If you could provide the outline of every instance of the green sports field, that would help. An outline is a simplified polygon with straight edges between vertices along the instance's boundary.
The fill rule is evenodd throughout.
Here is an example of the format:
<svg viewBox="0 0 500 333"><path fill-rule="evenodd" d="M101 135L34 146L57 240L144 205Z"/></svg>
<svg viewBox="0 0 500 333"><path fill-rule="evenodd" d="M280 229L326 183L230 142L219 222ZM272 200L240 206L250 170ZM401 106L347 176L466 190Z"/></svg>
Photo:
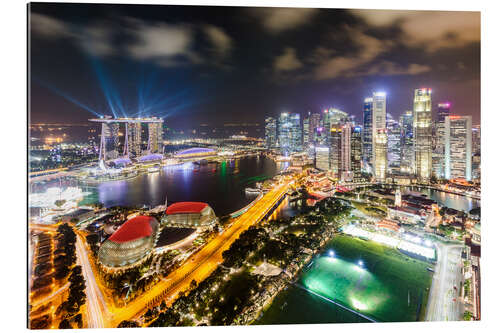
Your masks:
<svg viewBox="0 0 500 333"><path fill-rule="evenodd" d="M303 273L299 281L306 288L364 314L378 321L390 322L399 321L416 321L425 314L425 307L432 277L427 268L430 264L405 256L395 249L370 241L366 241L348 236L341 235L334 238L327 247L326 252L331 249L336 253L332 259L326 255L315 260L312 267ZM363 263L363 269L358 264L360 259Z"/></svg>

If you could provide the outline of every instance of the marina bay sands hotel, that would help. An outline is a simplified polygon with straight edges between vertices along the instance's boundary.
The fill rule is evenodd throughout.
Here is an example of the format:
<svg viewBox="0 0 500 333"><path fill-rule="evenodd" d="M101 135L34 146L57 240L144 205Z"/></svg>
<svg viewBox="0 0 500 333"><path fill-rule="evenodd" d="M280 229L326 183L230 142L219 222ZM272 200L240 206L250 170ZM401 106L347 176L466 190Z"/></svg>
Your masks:
<svg viewBox="0 0 500 333"><path fill-rule="evenodd" d="M89 119L90 122L96 122L102 124L99 154L99 161L112 162L112 161L121 162L126 164L131 158L140 159L153 156L162 156L163 152L163 138L162 131L163 119L154 117L148 118L113 118L109 116L104 116L101 118ZM147 148L143 151L142 142L142 124L147 125ZM123 145L120 141L120 127L124 128L124 133ZM123 149L119 149L123 146Z"/></svg>

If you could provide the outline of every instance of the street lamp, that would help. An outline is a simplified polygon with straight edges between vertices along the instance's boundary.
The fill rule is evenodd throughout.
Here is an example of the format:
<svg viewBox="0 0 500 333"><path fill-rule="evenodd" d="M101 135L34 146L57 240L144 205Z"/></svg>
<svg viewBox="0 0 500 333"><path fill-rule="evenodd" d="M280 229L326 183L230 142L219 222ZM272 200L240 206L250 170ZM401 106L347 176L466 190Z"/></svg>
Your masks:
<svg viewBox="0 0 500 333"><path fill-rule="evenodd" d="M335 256L335 252L333 250L329 250L328 255L330 257L334 257Z"/></svg>
<svg viewBox="0 0 500 333"><path fill-rule="evenodd" d="M363 261L361 260L358 261L358 266L363 267L364 265Z"/></svg>

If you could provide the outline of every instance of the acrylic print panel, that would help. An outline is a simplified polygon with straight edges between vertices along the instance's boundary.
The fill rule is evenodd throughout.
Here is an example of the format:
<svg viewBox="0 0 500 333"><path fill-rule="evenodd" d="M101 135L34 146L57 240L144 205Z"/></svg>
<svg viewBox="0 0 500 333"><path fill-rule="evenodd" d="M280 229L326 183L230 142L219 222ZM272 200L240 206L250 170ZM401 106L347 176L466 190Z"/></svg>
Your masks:
<svg viewBox="0 0 500 333"><path fill-rule="evenodd" d="M479 12L365 10L97 4L33 3L28 6L30 71L29 98L29 224L28 233L29 329L392 322L480 320L481 316L480 287L480 155Z"/></svg>

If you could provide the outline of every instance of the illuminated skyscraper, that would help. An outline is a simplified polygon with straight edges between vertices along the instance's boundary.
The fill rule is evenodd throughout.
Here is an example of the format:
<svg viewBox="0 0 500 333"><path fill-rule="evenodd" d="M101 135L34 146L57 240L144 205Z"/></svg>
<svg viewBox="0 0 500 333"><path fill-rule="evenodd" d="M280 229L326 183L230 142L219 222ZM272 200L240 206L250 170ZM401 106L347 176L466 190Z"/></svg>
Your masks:
<svg viewBox="0 0 500 333"><path fill-rule="evenodd" d="M296 113L292 113L294 114L290 114L291 130L291 135L292 151L295 152L299 152L303 150L303 142L301 120L300 114Z"/></svg>
<svg viewBox="0 0 500 333"><path fill-rule="evenodd" d="M401 134L401 160L400 171L404 173L413 174L414 172L414 156L413 133L413 114L411 110L404 112L400 118Z"/></svg>
<svg viewBox="0 0 500 333"><path fill-rule="evenodd" d="M371 164L372 159L373 155L373 133L372 129L373 107L373 97L368 97L370 98L365 98L364 102L363 113L363 160L367 163Z"/></svg>
<svg viewBox="0 0 500 333"><path fill-rule="evenodd" d="M386 176L388 167L387 158L387 129L378 129L374 137L374 159L373 157L374 163L373 168L376 181L381 182L385 181Z"/></svg>
<svg viewBox="0 0 500 333"><path fill-rule="evenodd" d="M303 139L303 143L304 151L307 151L309 147L310 143L310 112L307 117L303 119L303 127L302 125L303 130L302 135Z"/></svg>
<svg viewBox="0 0 500 333"><path fill-rule="evenodd" d="M401 128L399 122L395 121L390 114L387 114L387 129L388 151L387 155L388 165L388 171L392 173L400 170L401 160Z"/></svg>
<svg viewBox="0 0 500 333"><path fill-rule="evenodd" d="M162 154L163 152L163 137L162 124L160 123L148 123L148 150L150 154L159 153L157 154Z"/></svg>
<svg viewBox="0 0 500 333"><path fill-rule="evenodd" d="M372 124L372 128L373 136L378 133L379 129L384 129L387 127L386 124L387 113L386 112L386 92L373 92L373 109Z"/></svg>
<svg viewBox="0 0 500 333"><path fill-rule="evenodd" d="M327 147L316 147L315 150L315 168L325 171L329 170L330 166L330 159L329 148Z"/></svg>
<svg viewBox="0 0 500 333"><path fill-rule="evenodd" d="M426 181L430 180L432 169L432 149L431 145L432 131L432 126L431 110L432 106L431 101L431 89L425 88L415 89L413 113L413 128L414 142L415 164L415 173L418 179Z"/></svg>
<svg viewBox="0 0 500 333"><path fill-rule="evenodd" d="M341 128L341 163L340 161L341 166L340 168L342 179L348 178L346 174L351 171L351 133L352 131L351 124L344 124Z"/></svg>
<svg viewBox="0 0 500 333"><path fill-rule="evenodd" d="M310 135L309 142L315 144L319 143L318 142L317 133L317 129L321 127L321 115L318 113L314 113L310 115L309 137Z"/></svg>
<svg viewBox="0 0 500 333"><path fill-rule="evenodd" d="M362 144L362 130L361 126L354 126L351 122L346 124L342 125L341 130L341 179L344 181L348 181L359 180L361 176Z"/></svg>
<svg viewBox="0 0 500 333"><path fill-rule="evenodd" d="M351 169L353 180L357 181L361 179L361 172L362 150L362 126L354 126L351 130L350 150L351 154Z"/></svg>
<svg viewBox="0 0 500 333"><path fill-rule="evenodd" d="M285 112L280 114L278 128L278 139L279 145L281 150L284 155L288 155L294 152L298 152L302 150L302 135L300 118L300 114L292 113Z"/></svg>
<svg viewBox="0 0 500 333"><path fill-rule="evenodd" d="M387 133L386 116L387 118L386 109L386 92L374 92L372 99L372 146L373 154L371 164L373 169L374 175L376 175L377 180L381 180L385 179L388 167L387 162ZM375 153L375 145L378 144L378 151ZM384 143L386 147L381 147ZM378 171L374 170L378 168Z"/></svg>
<svg viewBox="0 0 500 333"><path fill-rule="evenodd" d="M130 123L126 124L128 128L128 138L129 156L132 157L139 157L141 154L141 125L140 121L135 123Z"/></svg>
<svg viewBox="0 0 500 333"><path fill-rule="evenodd" d="M435 146L433 150L433 172L435 176L439 179L444 178L444 166L445 144L445 118L450 115L450 103L446 102L447 103L439 103L438 105L437 118L435 124Z"/></svg>
<svg viewBox="0 0 500 333"><path fill-rule="evenodd" d="M446 179L463 178L469 181L472 180L472 116L447 116L445 119L445 175Z"/></svg>
<svg viewBox="0 0 500 333"><path fill-rule="evenodd" d="M103 154L102 158L105 160L110 160L118 158L119 154L119 123L102 123L102 139L104 143L102 146L103 148Z"/></svg>
<svg viewBox="0 0 500 333"><path fill-rule="evenodd" d="M342 165L341 167L342 151L342 125L331 125L330 136L330 170L334 178L341 179L341 171Z"/></svg>
<svg viewBox="0 0 500 333"><path fill-rule="evenodd" d="M481 152L481 129L480 125L474 125L472 128L472 144L473 154L480 154Z"/></svg>
<svg viewBox="0 0 500 333"><path fill-rule="evenodd" d="M276 134L277 136L277 132L276 119L272 117L267 117L265 120L265 132L266 148L268 149L272 149L276 147L277 139Z"/></svg>

